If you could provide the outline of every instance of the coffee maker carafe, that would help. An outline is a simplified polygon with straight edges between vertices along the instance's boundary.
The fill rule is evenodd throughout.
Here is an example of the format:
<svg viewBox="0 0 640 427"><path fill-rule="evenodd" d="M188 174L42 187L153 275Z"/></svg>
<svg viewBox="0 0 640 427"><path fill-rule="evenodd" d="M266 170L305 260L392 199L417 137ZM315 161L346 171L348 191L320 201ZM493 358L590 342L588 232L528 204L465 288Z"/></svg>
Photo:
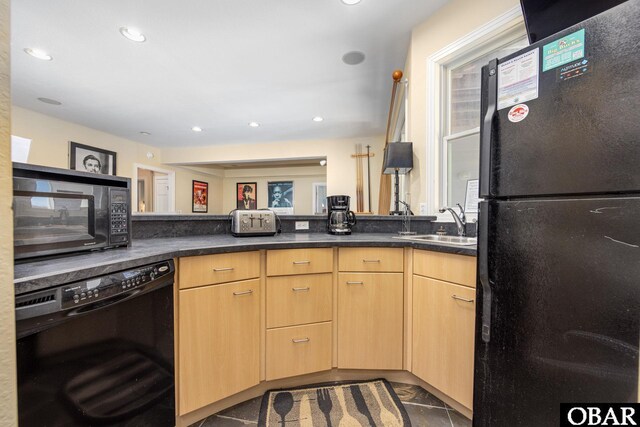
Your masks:
<svg viewBox="0 0 640 427"><path fill-rule="evenodd" d="M351 228L356 222L355 213L349 210L350 201L350 197L345 195L339 195L337 196L327 196L328 216L327 221L328 231L330 234L343 235L351 234Z"/></svg>

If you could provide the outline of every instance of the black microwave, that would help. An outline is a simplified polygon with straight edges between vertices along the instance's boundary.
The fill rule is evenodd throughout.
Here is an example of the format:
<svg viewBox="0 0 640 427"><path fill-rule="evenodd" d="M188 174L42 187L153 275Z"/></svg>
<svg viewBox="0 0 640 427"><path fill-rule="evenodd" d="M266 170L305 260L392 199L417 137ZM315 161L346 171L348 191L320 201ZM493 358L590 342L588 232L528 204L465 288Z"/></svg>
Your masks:
<svg viewBox="0 0 640 427"><path fill-rule="evenodd" d="M127 178L17 163L13 163L13 196L14 256L15 260L56 255L82 251L103 249L131 245L131 200L130 191L131 181Z"/></svg>

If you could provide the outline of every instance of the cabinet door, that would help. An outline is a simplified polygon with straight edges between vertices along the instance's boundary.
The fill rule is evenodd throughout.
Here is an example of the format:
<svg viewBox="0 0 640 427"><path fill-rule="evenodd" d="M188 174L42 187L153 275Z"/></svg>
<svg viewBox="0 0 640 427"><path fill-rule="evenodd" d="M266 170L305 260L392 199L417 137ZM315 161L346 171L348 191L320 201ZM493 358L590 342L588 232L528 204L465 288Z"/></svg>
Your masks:
<svg viewBox="0 0 640 427"><path fill-rule="evenodd" d="M339 273L338 289L338 367L360 369L402 369L403 345L403 273Z"/></svg>
<svg viewBox="0 0 640 427"><path fill-rule="evenodd" d="M258 384L259 380L260 325L259 280L252 280L179 291L179 348L178 352L179 378L179 413L182 415Z"/></svg>
<svg viewBox="0 0 640 427"><path fill-rule="evenodd" d="M472 409L475 305L475 289L414 275L413 284L413 338L412 373L435 387L468 408Z"/></svg>

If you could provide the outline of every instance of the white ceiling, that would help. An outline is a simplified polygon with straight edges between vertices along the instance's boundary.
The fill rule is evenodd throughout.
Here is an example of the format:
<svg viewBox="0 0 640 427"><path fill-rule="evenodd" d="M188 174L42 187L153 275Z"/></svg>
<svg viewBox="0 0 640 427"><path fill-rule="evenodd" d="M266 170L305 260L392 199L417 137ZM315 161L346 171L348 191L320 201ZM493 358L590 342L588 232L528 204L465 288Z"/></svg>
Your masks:
<svg viewBox="0 0 640 427"><path fill-rule="evenodd" d="M412 29L444 4L447 0L364 0L354 7L334 0L12 0L11 30L12 102L19 106L126 138L161 147L360 137L384 134L393 72L404 67ZM147 36L146 43L134 43L119 34L121 26L137 27ZM341 61L343 54L355 50L364 52L367 60L353 67ZM24 53L27 47L43 49L53 56L53 61L38 60ZM61 107L37 101L38 96L62 101ZM200 126L205 130L199 134L191 131L191 126ZM260 122L260 128L250 128L247 124L252 121ZM319 115L326 119L319 124L310 119ZM140 135L141 131L151 132L150 136Z"/></svg>

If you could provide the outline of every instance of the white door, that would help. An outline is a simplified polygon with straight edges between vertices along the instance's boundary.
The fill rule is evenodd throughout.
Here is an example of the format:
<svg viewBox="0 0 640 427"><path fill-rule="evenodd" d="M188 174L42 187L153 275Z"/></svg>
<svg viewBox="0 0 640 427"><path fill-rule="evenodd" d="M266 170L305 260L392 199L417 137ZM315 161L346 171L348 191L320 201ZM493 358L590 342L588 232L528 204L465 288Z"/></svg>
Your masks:
<svg viewBox="0 0 640 427"><path fill-rule="evenodd" d="M169 183L167 175L154 173L154 212L159 213L165 213L169 211Z"/></svg>

